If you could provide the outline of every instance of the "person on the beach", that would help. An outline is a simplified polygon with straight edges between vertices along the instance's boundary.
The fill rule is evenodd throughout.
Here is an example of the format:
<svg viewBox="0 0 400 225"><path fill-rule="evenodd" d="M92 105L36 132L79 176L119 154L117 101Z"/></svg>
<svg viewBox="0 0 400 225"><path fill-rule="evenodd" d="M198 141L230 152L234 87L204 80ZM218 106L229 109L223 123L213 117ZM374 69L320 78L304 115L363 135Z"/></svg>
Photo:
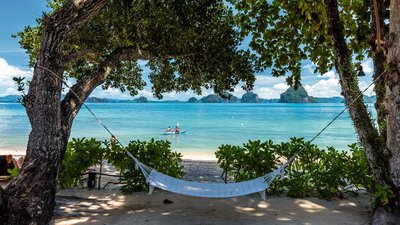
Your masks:
<svg viewBox="0 0 400 225"><path fill-rule="evenodd" d="M168 128L167 127L166 132L172 132L172 130L169 125Z"/></svg>
<svg viewBox="0 0 400 225"><path fill-rule="evenodd" d="M10 169L14 169L17 164L15 160L12 155L8 155L6 156L0 156L0 176L6 176L10 175L7 170Z"/></svg>
<svg viewBox="0 0 400 225"><path fill-rule="evenodd" d="M111 144L115 144L116 142L116 137L113 135L111 135Z"/></svg>

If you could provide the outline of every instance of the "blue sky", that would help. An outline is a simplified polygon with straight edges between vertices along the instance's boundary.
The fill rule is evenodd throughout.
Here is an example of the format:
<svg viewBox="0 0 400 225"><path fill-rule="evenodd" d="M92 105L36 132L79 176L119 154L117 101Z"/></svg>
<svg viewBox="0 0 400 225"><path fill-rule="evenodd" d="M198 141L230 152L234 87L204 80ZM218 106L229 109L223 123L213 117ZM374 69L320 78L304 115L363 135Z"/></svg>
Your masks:
<svg viewBox="0 0 400 225"><path fill-rule="evenodd" d="M16 86L12 79L15 76L21 76L32 77L32 70L28 66L28 58L24 51L18 47L18 39L10 37L11 35L23 30L24 26L30 25L33 26L36 24L36 18L40 17L43 11L47 10L45 0L14 0L10 1L3 1L0 11L0 96L12 94L19 94L16 90ZM313 65L310 61L303 62L302 73L302 81L303 85L311 96L320 97L331 97L340 95L340 87L338 83L338 76L333 70L323 75L313 73ZM254 91L262 98L278 98L281 93L285 91L288 87L285 83L285 77L275 78L266 72L256 75L256 81ZM119 90L111 89L105 91L98 88L93 92L92 96L112 98L132 98L126 93L121 93ZM371 81L371 75L373 70L371 60L365 60L363 63L364 70L367 76L360 79L360 88L366 87ZM196 95L188 91L187 93L168 93L164 94L164 99L174 99L185 100ZM144 96L152 100L151 86L147 86L144 90L140 91L138 96ZM143 76L146 77L150 71L145 66L146 62L139 62L143 69ZM233 94L239 97L245 92L238 86ZM212 90L204 90L203 95L211 94ZM371 96L371 90L366 93Z"/></svg>

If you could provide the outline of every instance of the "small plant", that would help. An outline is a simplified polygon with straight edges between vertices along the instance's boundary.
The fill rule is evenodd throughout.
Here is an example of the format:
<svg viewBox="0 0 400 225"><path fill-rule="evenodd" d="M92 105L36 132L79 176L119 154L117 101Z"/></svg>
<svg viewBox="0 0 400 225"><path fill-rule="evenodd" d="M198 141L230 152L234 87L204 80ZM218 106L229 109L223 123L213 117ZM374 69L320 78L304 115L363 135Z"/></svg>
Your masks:
<svg viewBox="0 0 400 225"><path fill-rule="evenodd" d="M387 185L383 186L379 184L378 184L375 186L376 190L373 195L374 197L373 206L374 208L379 205L385 205L389 204L389 200L394 198L396 197L393 191L393 189L392 191L389 185Z"/></svg>
<svg viewBox="0 0 400 225"><path fill-rule="evenodd" d="M13 169L7 169L7 171L10 175L10 177L14 177L18 175L20 172L20 167L19 169L16 165Z"/></svg>
<svg viewBox="0 0 400 225"><path fill-rule="evenodd" d="M351 155L347 164L348 172L348 176L347 178L356 190L357 189L365 188L367 191L372 192L374 182L371 175L371 170L368 164L365 152L358 144L355 143L350 145L349 144Z"/></svg>

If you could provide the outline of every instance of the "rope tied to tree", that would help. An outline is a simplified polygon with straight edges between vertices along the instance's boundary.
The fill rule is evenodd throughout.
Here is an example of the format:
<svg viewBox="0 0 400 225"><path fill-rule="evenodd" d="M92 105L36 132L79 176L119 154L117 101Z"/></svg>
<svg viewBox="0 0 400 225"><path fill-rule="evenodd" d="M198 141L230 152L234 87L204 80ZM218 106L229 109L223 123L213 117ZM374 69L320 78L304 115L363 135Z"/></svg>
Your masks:
<svg viewBox="0 0 400 225"><path fill-rule="evenodd" d="M373 5L375 17L376 31L376 38L375 43L377 46L377 52L380 52L382 50L382 46L381 45L385 43L381 40L381 33L380 22L379 11L378 7L377 0L373 0L374 7Z"/></svg>

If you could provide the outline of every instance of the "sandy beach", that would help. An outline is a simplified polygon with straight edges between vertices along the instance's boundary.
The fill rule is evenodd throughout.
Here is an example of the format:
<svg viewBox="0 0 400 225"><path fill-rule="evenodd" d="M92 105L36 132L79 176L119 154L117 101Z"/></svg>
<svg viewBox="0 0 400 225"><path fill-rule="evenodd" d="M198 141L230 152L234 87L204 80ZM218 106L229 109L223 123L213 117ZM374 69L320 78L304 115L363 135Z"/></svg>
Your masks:
<svg viewBox="0 0 400 225"><path fill-rule="evenodd" d="M363 193L357 196L348 196L344 199L332 201L328 201L315 198L292 198L280 196L270 196L264 201L256 194L234 198L220 199L199 198L179 195L161 190L156 190L151 196L144 192L135 193L131 195L123 195L118 189L112 189L100 190L76 189L62 190L57 193L57 204L55 214L52 223L60 225L73 224L114 224L118 225L131 224L220 224L234 225L249 224L333 224L344 224L348 225L364 224L370 216L369 205L369 197ZM221 175L222 171L214 161L184 160L185 166L186 180L191 180L203 182L222 182ZM171 200L171 204L164 204L165 199Z"/></svg>
<svg viewBox="0 0 400 225"><path fill-rule="evenodd" d="M113 224L117 225L130 224L223 224L231 225L248 224L299 224L352 225L364 224L370 215L365 203L367 198L363 196L337 201L329 201L313 198L305 198L301 199L275 196L268 197L266 201L261 200L258 195L254 195L223 199L214 199L198 198L178 195L158 190L151 195L142 192L126 196L115 190L79 190L74 189L58 192L57 197L57 205L53 224L63 225L72 224ZM165 199L171 200L173 204L163 204Z"/></svg>

